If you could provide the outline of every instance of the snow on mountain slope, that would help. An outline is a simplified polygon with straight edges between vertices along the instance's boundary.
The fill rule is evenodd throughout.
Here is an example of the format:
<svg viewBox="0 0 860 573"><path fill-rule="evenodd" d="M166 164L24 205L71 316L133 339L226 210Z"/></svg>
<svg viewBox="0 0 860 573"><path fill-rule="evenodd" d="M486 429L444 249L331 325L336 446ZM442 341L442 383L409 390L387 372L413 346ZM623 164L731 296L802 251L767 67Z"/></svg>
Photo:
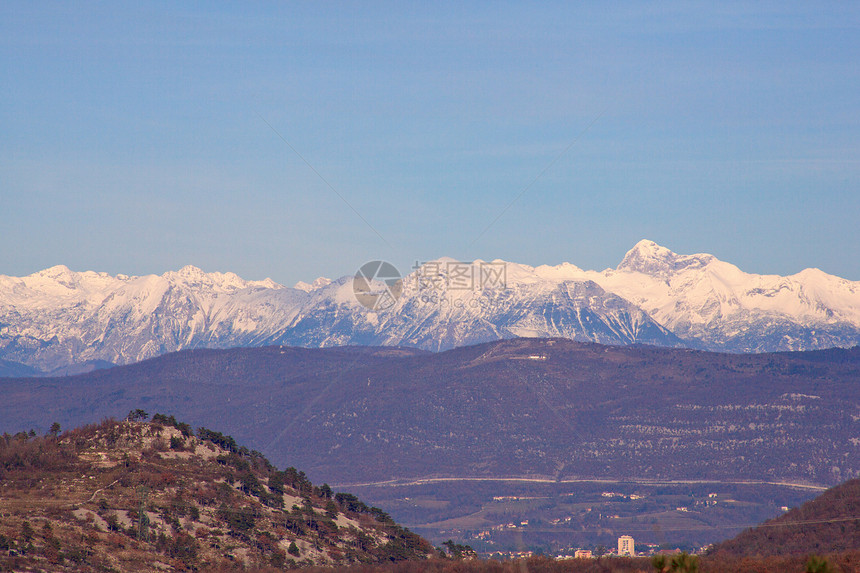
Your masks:
<svg viewBox="0 0 860 573"><path fill-rule="evenodd" d="M232 273L207 273L191 265L159 276L133 277L92 272L74 272L61 265L21 278L0 276L0 358L47 370L92 360L126 363L185 348L286 344L303 346L368 345L404 345L436 350L510 337L555 336L613 344L686 345L714 350L746 352L844 347L860 344L860 285L810 268L789 277L749 274L708 254L679 255L651 241L640 241L614 270L587 271L570 264L534 267L501 261L469 263L473 271L485 265L504 270L504 281L455 289L457 260L442 258L406 276L402 295L392 308L374 313L357 302L351 275L333 281L322 278L289 289L270 280L246 281ZM428 268L437 269L432 281L426 282Z"/></svg>
<svg viewBox="0 0 860 573"><path fill-rule="evenodd" d="M746 273L736 267L709 254L679 255L649 240L642 240L630 250L617 268L603 271L585 271L567 263L556 266L539 266L532 271L535 276L551 281L574 280L590 280L646 311L650 317L692 346L718 351L753 352L814 349L838 346L847 347L860 343L860 284L827 274L817 269L808 269L787 277Z"/></svg>
<svg viewBox="0 0 860 573"><path fill-rule="evenodd" d="M414 288L407 288L388 324L395 323L401 328L389 328L395 332L408 328L399 339L400 343L436 350L501 338L522 337L551 337L558 336L607 344L644 343L671 346L682 345L681 341L654 321L639 308L613 293L607 292L593 281L559 276L548 280L529 266L497 260L490 263L506 267L504 285L474 290L450 290L424 292L414 287L415 275L407 278L407 285L412 284ZM580 271L571 264L561 269L570 272ZM480 267L485 261L472 262L473 267Z"/></svg>
<svg viewBox="0 0 860 573"><path fill-rule="evenodd" d="M670 346L681 346L683 342L656 323L643 311L622 298L607 292L592 281L546 281L532 274L529 266L508 264L508 271L518 277L503 288L448 290L423 290L416 287L415 275L407 276L403 294L394 307L386 311L373 312L358 304L352 291L351 277L346 277L311 292L311 299L284 334L270 342L308 346L328 346L349 344L396 345L417 347L437 351L469 344L514 337L561 337L611 344L643 343Z"/></svg>
<svg viewBox="0 0 860 573"><path fill-rule="evenodd" d="M160 276L127 277L90 272L76 273L61 265L21 278L0 276L0 356L47 370L68 364L97 359L117 363L133 362L183 348L240 345L259 337L268 329L275 331L291 318L306 296L300 291L285 288L271 281L245 281L232 273L205 273L192 265Z"/></svg>
<svg viewBox="0 0 860 573"><path fill-rule="evenodd" d="M829 275L817 269L808 269L788 277L745 273L733 265L707 254L679 255L651 241L640 241L625 257L616 270L585 273L606 289L641 307L653 318L681 338L697 341L707 349L747 352L757 351L797 350L838 346L851 346L860 343L860 284Z"/></svg>

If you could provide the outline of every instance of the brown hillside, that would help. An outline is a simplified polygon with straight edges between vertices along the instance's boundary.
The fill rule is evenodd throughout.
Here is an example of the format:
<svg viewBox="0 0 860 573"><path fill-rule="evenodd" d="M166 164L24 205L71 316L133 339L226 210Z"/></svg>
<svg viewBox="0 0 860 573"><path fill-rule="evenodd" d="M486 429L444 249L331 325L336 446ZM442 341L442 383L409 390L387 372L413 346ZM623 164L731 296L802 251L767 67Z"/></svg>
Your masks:
<svg viewBox="0 0 860 573"><path fill-rule="evenodd" d="M734 538L719 544L712 551L713 555L758 556L802 554L827 554L847 552L860 552L860 480L854 479L826 491L814 499L756 527L745 531Z"/></svg>
<svg viewBox="0 0 860 573"><path fill-rule="evenodd" d="M563 479L580 477L715 480L753 480L831 485L858 477L856 404L860 398L860 349L779 354L733 355L649 347L610 347L559 339L514 339L431 354L396 349L350 348L310 349L276 347L185 351L132 365L63 378L0 379L0 432L34 428L42 434L52 420L71 427L138 408L171 412L196 426L214 424L282 466L295 465L320 482L350 484L432 476L483 477L537 476Z"/></svg>
<svg viewBox="0 0 860 573"><path fill-rule="evenodd" d="M238 446L232 438L201 427L194 436L190 428L171 417L156 415L153 423L109 420L57 435L34 437L22 433L0 438L0 570L140 571L264 567L284 568L294 565L339 565L427 558L433 548L426 541L395 524L383 511L367 506L350 494L336 494L326 485L316 487L294 467L279 472L261 454Z"/></svg>

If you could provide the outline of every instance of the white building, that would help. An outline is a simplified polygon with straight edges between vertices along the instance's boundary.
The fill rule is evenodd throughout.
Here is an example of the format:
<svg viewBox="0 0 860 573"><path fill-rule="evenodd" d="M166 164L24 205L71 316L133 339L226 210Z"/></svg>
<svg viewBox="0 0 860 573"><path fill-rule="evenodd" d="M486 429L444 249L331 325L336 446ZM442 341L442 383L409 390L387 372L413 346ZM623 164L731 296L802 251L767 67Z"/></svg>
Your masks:
<svg viewBox="0 0 860 573"><path fill-rule="evenodd" d="M618 555L621 556L627 555L630 556L635 556L634 543L634 538L628 535L625 535L618 538Z"/></svg>

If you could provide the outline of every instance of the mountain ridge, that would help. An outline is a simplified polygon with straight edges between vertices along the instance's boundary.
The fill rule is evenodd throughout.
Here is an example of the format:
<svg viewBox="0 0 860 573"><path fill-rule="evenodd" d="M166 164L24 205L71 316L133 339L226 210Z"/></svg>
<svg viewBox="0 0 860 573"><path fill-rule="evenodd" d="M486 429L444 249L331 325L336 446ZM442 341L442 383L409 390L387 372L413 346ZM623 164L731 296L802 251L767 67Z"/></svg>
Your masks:
<svg viewBox="0 0 860 573"><path fill-rule="evenodd" d="M680 255L650 240L641 240L625 256L616 269L586 271L572 264L530 266L502 261L462 263L444 257L424 264L403 279L402 295L390 309L374 311L359 305L354 293L352 276L298 283L291 288L267 279L252 282L230 272L207 272L191 265L159 275L129 276L90 271L75 272L60 264L24 277L0 276L0 359L47 371L95 360L124 364L182 349L281 344L314 347L356 344L410 346L437 351L464 345L523 336L562 337L608 344L649 344L672 347L680 346L730 352L764 352L853 346L860 343L860 284L810 268L789 276L750 274L709 254ZM474 277L493 265L504 274L501 282L488 286ZM467 269L471 282L463 282L462 270Z"/></svg>
<svg viewBox="0 0 860 573"><path fill-rule="evenodd" d="M860 369L860 348L787 353L741 355L645 346L608 346L567 340L522 338L462 347L439 353L392 347L303 348L281 347L187 350L116 368L54 379L0 379L0 389L9 399L0 416L10 428L28 428L49 415L65 426L114 414L117 408L171 409L196 425L216 418L232 434L280 462L299 463L310 474L345 483L426 476L428 463L438 475L487 477L538 476L561 478L747 479L828 485L859 475L854 455L857 433L856 382ZM777 437L762 443L763 432Z"/></svg>

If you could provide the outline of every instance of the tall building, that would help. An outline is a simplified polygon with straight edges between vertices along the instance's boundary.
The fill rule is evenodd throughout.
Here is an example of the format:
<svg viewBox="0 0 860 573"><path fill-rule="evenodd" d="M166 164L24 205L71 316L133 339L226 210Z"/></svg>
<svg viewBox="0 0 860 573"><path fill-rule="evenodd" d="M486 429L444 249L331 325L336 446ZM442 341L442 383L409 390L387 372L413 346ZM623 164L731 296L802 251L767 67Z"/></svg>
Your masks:
<svg viewBox="0 0 860 573"><path fill-rule="evenodd" d="M633 556L635 555L634 544L634 538L628 535L625 535L618 538L618 555L622 556L626 555Z"/></svg>

